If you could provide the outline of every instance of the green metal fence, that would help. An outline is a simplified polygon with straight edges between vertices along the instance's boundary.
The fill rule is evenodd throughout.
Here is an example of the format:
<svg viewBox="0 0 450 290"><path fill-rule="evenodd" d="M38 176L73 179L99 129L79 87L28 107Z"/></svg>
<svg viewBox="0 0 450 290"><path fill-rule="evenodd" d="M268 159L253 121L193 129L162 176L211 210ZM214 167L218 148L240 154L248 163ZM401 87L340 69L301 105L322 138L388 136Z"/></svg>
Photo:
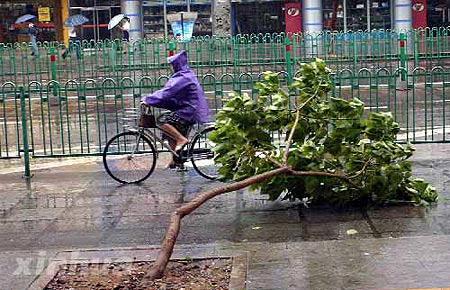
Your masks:
<svg viewBox="0 0 450 290"><path fill-rule="evenodd" d="M360 98L366 105L366 111L391 111L401 128L398 142L449 142L450 125L446 115L449 110L450 68L446 63L450 49L448 42L449 29L427 29L399 35L392 31L357 32L353 33L325 33L317 36L276 34L272 35L243 35L230 38L198 38L187 44L182 44L155 39L149 39L135 44L123 54L121 42L83 42L83 52L80 60L74 54L65 60L58 57L62 46L54 43L41 43L39 58L32 58L26 45L0 45L0 63L3 69L0 74L0 159L18 158L29 155L34 158L99 155L108 139L122 130L121 112L125 107L137 107L141 96L160 88L168 79L170 71L165 61L168 52L183 48L188 51L191 67L196 71L204 89L213 114L220 109L229 92L235 91L255 95L254 85L263 71L270 70L279 72L284 88L298 74L299 64L321 56L335 72L331 75L333 87L331 95L346 98Z"/></svg>
<svg viewBox="0 0 450 290"><path fill-rule="evenodd" d="M392 70L398 68L401 60L400 33L390 30L376 30L368 32L363 31L351 32L324 32L316 35L308 34L299 34L287 35L283 33L239 35L231 37L198 37L187 43L179 43L162 39L144 39L127 46L124 51L122 41L83 41L78 44L81 51L79 59L75 51L64 60L61 56L65 45L57 42L50 42L39 43L39 56L31 56L31 50L28 43L0 44L0 84L10 81L19 84L27 84L32 81L44 83L53 80L61 83L71 80L85 81L89 79L100 80L104 78L112 78L117 81L124 78L138 79L145 75L155 79L162 75L171 73L165 61L169 51L184 49L188 52L191 66L198 75L212 74L216 75L249 73L256 75L265 70L284 71L289 60L292 65L292 71L296 71L300 63L309 61L317 57L324 59L330 67L336 71L347 69L356 71L362 68L380 69L385 68ZM448 65L450 58L450 28L430 28L405 32L406 59L410 67L423 67L429 70L438 65ZM288 48L290 53L290 60L286 57Z"/></svg>
<svg viewBox="0 0 450 290"><path fill-rule="evenodd" d="M20 158L21 139L21 135L20 131L22 126L20 117L22 112L19 105L20 103L20 95L14 83L4 83L0 89L0 104L1 108L0 119L0 158Z"/></svg>
<svg viewBox="0 0 450 290"><path fill-rule="evenodd" d="M8 158L19 157L23 147L23 124L28 128L31 157L50 157L96 155L100 154L105 142L112 136L122 130L121 112L128 107L136 107L139 103L141 95L151 92L164 84L167 77L163 76L155 80L145 76L136 82L126 77L119 82L112 79L105 79L101 81L87 80L82 82L70 81L63 84L52 82L44 85L38 82L30 82L23 90L24 108L21 107L21 96L18 87L11 83L4 84L0 91L0 158ZM392 71L381 69L374 72L368 69L363 69L356 72L344 70L332 75L333 90L331 95L346 98L360 98L366 105L366 111L391 111L403 130L399 136L399 142L447 142L450 122L445 116L449 109L450 71L439 66L430 71L418 68L401 81L402 69ZM254 84L258 79L253 77L251 73L243 73L237 77L227 74L216 76L208 73L200 78L213 114L220 109L229 92L236 91L255 95ZM288 79L285 73L280 73L283 87L287 85Z"/></svg>

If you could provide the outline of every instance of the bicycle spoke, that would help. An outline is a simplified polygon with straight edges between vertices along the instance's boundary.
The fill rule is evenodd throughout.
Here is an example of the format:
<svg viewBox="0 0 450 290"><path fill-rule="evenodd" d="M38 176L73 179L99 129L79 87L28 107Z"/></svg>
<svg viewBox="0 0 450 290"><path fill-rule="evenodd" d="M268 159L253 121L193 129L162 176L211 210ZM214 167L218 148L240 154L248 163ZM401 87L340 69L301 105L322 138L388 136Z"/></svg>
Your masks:
<svg viewBox="0 0 450 290"><path fill-rule="evenodd" d="M143 181L151 174L154 169L156 162L155 150L152 144L145 138L136 132L124 132L112 138L105 148L104 157L104 164L107 171L113 178L122 183L134 183Z"/></svg>
<svg viewBox="0 0 450 290"><path fill-rule="evenodd" d="M206 178L211 179L217 178L218 174L218 170L214 162L214 153L212 149L214 148L215 144L209 140L209 136L210 132L214 130L214 128L209 128L201 132L193 141L193 144L191 148L191 158L194 169L201 175Z"/></svg>

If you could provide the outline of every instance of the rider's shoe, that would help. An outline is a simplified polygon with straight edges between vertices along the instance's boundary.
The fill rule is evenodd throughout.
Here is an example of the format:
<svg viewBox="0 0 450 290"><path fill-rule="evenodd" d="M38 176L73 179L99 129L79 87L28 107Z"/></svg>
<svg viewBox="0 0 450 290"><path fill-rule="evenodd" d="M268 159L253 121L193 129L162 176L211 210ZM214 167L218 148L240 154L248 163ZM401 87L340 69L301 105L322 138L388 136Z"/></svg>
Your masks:
<svg viewBox="0 0 450 290"><path fill-rule="evenodd" d="M187 143L181 144L176 146L175 151L176 152L178 153L179 152L183 150L187 144L189 142L185 142Z"/></svg>
<svg viewBox="0 0 450 290"><path fill-rule="evenodd" d="M176 170L177 172L181 172L188 171L187 167L184 166L184 164L176 164L177 168Z"/></svg>

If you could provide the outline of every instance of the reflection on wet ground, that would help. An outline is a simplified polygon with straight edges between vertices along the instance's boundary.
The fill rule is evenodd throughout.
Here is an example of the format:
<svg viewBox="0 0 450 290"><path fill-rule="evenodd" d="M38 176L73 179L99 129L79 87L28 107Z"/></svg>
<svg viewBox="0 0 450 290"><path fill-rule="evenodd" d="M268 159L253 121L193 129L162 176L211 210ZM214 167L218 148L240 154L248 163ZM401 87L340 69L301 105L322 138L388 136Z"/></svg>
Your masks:
<svg viewBox="0 0 450 290"><path fill-rule="evenodd" d="M176 172L159 169L147 180L140 185L119 185L104 173L98 160L84 164L75 164L71 166L52 168L36 172L27 188L19 173L0 175L2 185L0 207L1 220L0 231L4 238L0 242L0 248L4 250L17 249L35 249L53 247L78 247L108 245L158 244L162 237L170 212L184 202L188 201L201 191L217 186L217 182L206 181L193 171ZM270 202L258 194L245 191L226 194L210 201L184 220L179 243L204 243L224 240L233 242L250 241L282 242L287 241L310 241L342 239L396 237L422 235L446 234L450 233L450 226L447 222L450 216L450 205L448 201L449 166L450 160L431 160L421 158L420 153L413 166L417 176L424 177L437 187L440 195L440 202L430 209L410 206L394 206L380 209L358 210L335 210L328 208L306 208L298 204L278 201ZM351 236L346 232L351 229L358 233Z"/></svg>
<svg viewBox="0 0 450 290"><path fill-rule="evenodd" d="M363 259L366 252L372 257L383 254L386 247L391 251L399 237L420 238L420 242L412 239L400 254L408 254L416 241L422 247L426 236L429 243L443 243L440 239L450 234L450 205L449 201L450 161L447 145L417 145L418 150L414 162L415 175L427 179L439 190L440 202L429 209L407 205L365 210L336 210L320 207L305 208L300 205L287 202L270 202L256 193L241 191L222 195L208 202L183 220L178 244L234 243L253 252L251 274L256 277L264 277L270 269L270 276L286 277L286 282L279 289L325 289L334 282L323 278L343 275L349 278L340 284L347 285L343 289L371 289L351 287L351 274L366 282L373 278L364 278L356 269L367 267ZM37 171L29 184L22 179L20 173L0 174L0 252L5 253L12 251L38 252L43 250L50 253L59 249L72 249L98 247L129 247L141 245L158 245L162 240L170 213L177 207L195 197L199 192L215 187L220 183L204 180L195 171L177 172L158 168L152 176L140 185L120 185L107 176L98 160L62 167L54 167ZM295 287L289 285L302 277L293 275L292 271L282 272L286 267L294 269L314 284ZM264 245L271 245L271 253L278 253L272 265L264 253ZM249 289L263 289L267 279L261 278ZM320 279L314 279L313 270L322 267L321 262L329 265L320 272ZM342 267L332 273L330 266L339 267L340 263ZM384 264L378 260L370 266L380 266ZM363 263L350 267L349 263ZM355 258L358 253L363 257Z"/></svg>

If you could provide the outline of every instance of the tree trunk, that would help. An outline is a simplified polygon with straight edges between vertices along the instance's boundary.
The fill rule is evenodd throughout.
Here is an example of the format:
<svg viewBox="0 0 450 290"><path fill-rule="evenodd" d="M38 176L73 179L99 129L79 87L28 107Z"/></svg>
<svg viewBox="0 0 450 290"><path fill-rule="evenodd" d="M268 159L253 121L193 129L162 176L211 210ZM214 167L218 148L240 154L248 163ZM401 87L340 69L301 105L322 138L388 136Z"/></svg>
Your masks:
<svg viewBox="0 0 450 290"><path fill-rule="evenodd" d="M200 194L191 201L177 209L171 214L170 221L165 237L162 243L159 255L152 268L147 274L146 277L150 279L158 279L162 277L165 269L173 252L174 246L180 229L181 219L185 216L189 214L210 199L216 196L245 188L253 184L261 182L278 175L287 173L290 169L287 167L281 167L252 177L207 191Z"/></svg>
<svg viewBox="0 0 450 290"><path fill-rule="evenodd" d="M319 176L343 179L347 182L355 186L348 178L347 176L335 173L306 171L297 171L293 170L288 166L283 166L276 169L244 179L244 180L226 185L201 193L191 201L177 209L171 214L169 225L158 256L153 266L147 274L146 277L149 279L158 279L163 277L165 269L173 252L174 246L178 236L182 218L192 212L210 199L222 194L242 189L247 187L253 184L261 182L278 175L312 176Z"/></svg>

